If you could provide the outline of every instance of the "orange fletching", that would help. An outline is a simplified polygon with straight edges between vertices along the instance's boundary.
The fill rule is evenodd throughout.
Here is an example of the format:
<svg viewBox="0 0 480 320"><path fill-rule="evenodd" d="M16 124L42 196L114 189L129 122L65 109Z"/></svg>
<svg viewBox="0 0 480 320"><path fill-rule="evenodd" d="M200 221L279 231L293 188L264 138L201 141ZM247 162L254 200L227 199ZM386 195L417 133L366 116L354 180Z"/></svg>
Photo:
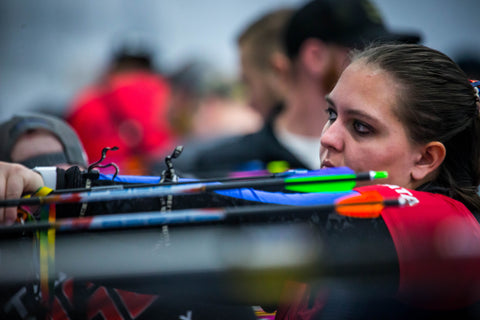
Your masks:
<svg viewBox="0 0 480 320"><path fill-rule="evenodd" d="M380 193L372 190L362 193L361 195L344 198L339 199L336 204L336 209L337 213L346 216L357 218L375 218L379 217L382 210L384 208L383 201L384 200Z"/></svg>

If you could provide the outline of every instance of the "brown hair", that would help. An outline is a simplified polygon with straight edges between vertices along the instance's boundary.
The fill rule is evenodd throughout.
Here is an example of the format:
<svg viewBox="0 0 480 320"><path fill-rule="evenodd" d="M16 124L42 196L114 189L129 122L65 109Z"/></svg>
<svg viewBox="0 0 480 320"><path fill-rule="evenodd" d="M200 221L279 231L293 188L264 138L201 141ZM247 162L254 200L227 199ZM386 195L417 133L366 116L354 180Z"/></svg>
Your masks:
<svg viewBox="0 0 480 320"><path fill-rule="evenodd" d="M390 44L370 47L359 53L355 53L353 59L377 66L391 75L399 85L397 114L406 127L410 137L415 143L425 143L431 141L438 141L444 144L446 151L446 158L439 168L438 176L431 182L433 186L449 189L449 196L464 203L470 210L480 212L480 198L477 192L477 187L480 181L480 122L475 92L466 75L451 59L441 52L421 45L401 44Z"/></svg>
<svg viewBox="0 0 480 320"><path fill-rule="evenodd" d="M269 67L272 53L284 51L282 42L284 27L286 23L294 11L294 9L286 8L281 8L266 14L257 19L244 29L237 38L237 42L240 47L248 47L251 61L257 68L266 69Z"/></svg>

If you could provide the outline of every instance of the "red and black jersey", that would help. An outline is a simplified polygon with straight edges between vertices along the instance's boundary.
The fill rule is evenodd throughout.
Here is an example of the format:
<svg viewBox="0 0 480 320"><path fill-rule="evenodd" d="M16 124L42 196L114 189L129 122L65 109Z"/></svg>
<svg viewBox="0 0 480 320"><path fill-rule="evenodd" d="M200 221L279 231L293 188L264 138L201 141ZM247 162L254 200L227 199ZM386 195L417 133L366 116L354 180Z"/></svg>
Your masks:
<svg viewBox="0 0 480 320"><path fill-rule="evenodd" d="M283 298L286 303L279 306L276 319L336 319L346 317L350 319L383 318L391 319L437 317L478 318L477 304L480 300L480 226L478 220L462 203L440 194L412 190L390 185L376 185L354 189L360 193L370 190L376 190L386 197L403 197L410 203L415 205L401 208L393 207L384 208L381 215L381 222L377 220L375 228L355 228L358 219L337 216L329 231L332 238L356 239L361 242L362 232L365 239L377 233L379 246L378 255L384 254L384 245L380 251L381 243L392 241L395 255L398 262L398 277L394 279L399 283L393 291L374 291L373 286L349 282L337 282L330 286L315 287L302 283L287 283ZM365 269L362 276L367 279L371 274ZM364 226L373 224L362 222Z"/></svg>

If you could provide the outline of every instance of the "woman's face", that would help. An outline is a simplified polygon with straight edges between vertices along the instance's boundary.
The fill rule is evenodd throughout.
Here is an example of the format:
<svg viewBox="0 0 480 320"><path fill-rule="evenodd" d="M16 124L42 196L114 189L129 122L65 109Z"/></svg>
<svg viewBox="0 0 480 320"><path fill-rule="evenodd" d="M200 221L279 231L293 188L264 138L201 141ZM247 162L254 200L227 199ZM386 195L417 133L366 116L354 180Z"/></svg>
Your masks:
<svg viewBox="0 0 480 320"><path fill-rule="evenodd" d="M398 87L393 78L384 71L360 61L356 61L347 68L332 91L327 97L329 121L325 125L321 139L320 158L323 167L329 167L348 166L356 172L372 170L386 170L390 178L376 183L388 183L410 188L415 187L411 178L411 170L419 158L419 147L412 144L408 138L405 128L393 111L396 105Z"/></svg>

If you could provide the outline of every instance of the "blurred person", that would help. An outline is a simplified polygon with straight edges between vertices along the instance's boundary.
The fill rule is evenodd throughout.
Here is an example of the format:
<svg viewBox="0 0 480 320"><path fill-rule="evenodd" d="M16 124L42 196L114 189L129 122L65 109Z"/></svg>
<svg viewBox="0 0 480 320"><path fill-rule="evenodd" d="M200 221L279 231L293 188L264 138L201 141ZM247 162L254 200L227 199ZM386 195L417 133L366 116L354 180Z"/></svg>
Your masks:
<svg viewBox="0 0 480 320"><path fill-rule="evenodd" d="M186 64L168 76L171 87L171 96L169 110L169 119L173 129L180 140L191 144L230 135L252 132L258 129L260 124L259 116L248 106L243 103L237 93L239 85L216 74L214 70L208 65L199 61L193 61Z"/></svg>
<svg viewBox="0 0 480 320"><path fill-rule="evenodd" d="M240 90L238 83L221 79L218 83L212 84L201 100L192 120L191 137L194 141L202 143L209 141L213 143L216 141L221 141L231 136L250 133L257 131L261 126L263 121L261 117L255 110L245 103L241 97L235 92Z"/></svg>
<svg viewBox="0 0 480 320"><path fill-rule="evenodd" d="M118 150L108 154L107 161L114 162L121 168L123 174L142 174L147 172L152 162L170 151L176 139L168 119L168 107L170 96L170 86L167 80L158 73L153 66L151 53L146 49L138 46L131 48L127 44L115 52L110 66L99 82L85 89L76 96L65 116L67 120L77 132L84 145L89 158L98 160L104 147L118 147Z"/></svg>
<svg viewBox="0 0 480 320"><path fill-rule="evenodd" d="M238 35L237 40L238 50L240 58L240 65L242 80L246 88L246 93L249 105L261 115L265 119L271 115L273 109L279 105L283 99L283 90L279 79L278 72L285 67L286 59L283 47L282 37L285 25L288 20L294 11L294 9L288 8L280 8L269 12L256 19L251 23Z"/></svg>
<svg viewBox="0 0 480 320"><path fill-rule="evenodd" d="M194 167L197 155L215 146L235 141L238 135L251 134L261 129L262 125L282 109L282 94L283 90L278 76L279 69L285 68L286 58L284 52L282 39L284 25L295 9L289 8L280 8L268 12L255 19L242 30L237 37L237 45L240 64L242 85L241 98L230 98L221 90L213 88L198 105L197 112L190 118L191 132L190 138L186 140L183 155L176 161L179 168L188 171ZM153 173L157 174L164 168L163 164L154 168ZM196 176L202 173L195 172Z"/></svg>
<svg viewBox="0 0 480 320"><path fill-rule="evenodd" d="M71 166L79 166L85 170L88 165L88 159L81 142L76 133L64 120L57 117L36 113L24 113L13 116L0 124L0 137L3 142L0 145L0 161L10 162L22 164L30 168L41 166L57 166L65 169Z"/></svg>
<svg viewBox="0 0 480 320"><path fill-rule="evenodd" d="M179 168L191 167L190 162L195 159L195 155L212 146L224 143L238 136L255 132L261 128L263 120L260 114L244 102L243 87L236 81L232 81L214 73L212 69L198 63L189 63L171 75L169 79L172 86L172 95L169 108L169 119L176 134L178 143L185 145L184 150L179 158L175 160ZM164 161L156 161L151 168L150 173L156 175L161 174L166 168Z"/></svg>
<svg viewBox="0 0 480 320"><path fill-rule="evenodd" d="M101 316L105 319L156 319L160 317L175 319L190 314L199 319L210 319L224 316L230 319L254 319L254 311L248 306L228 306L185 302L181 301L176 305L162 301L157 295L139 293L110 286L103 286L98 283L79 281L60 272L54 288L54 296L51 310L45 309L39 302L34 285L4 286L0 291L0 318L17 319L47 318L56 319L93 318ZM35 113L17 114L0 124L0 137L2 142L0 146L0 176L4 178L10 174L9 178L0 184L0 192L7 191L12 198L19 197L25 192L34 194L44 185L52 189L75 188L98 185L103 183L89 177L90 183L80 173L88 168L87 157L81 142L75 132L64 120L57 117ZM99 205L95 210L95 205L62 204L57 206L57 218L117 212L114 204ZM9 224L14 222L17 213L16 207L8 213L0 212L0 221ZM142 201L141 205L148 209L156 208L158 200L152 202ZM23 189L22 194L11 193L11 185L19 186ZM37 207L26 210L38 219ZM138 203L133 202L128 206L131 210L137 208ZM36 171L27 171L24 166Z"/></svg>
<svg viewBox="0 0 480 320"><path fill-rule="evenodd" d="M189 61L167 76L168 80L171 85L171 96L168 114L171 125L176 134L184 139L188 139L191 135L193 118L198 109L198 106L205 92L206 83L210 75L210 68L204 63L200 61Z"/></svg>
<svg viewBox="0 0 480 320"><path fill-rule="evenodd" d="M179 165L179 170L201 177L207 177L227 175L231 172L253 169L265 169L269 163L280 161L286 162L288 168L295 169L301 168L314 169L319 168L320 164L318 155L319 143L323 123L327 121L324 97L333 87L341 72L348 63L348 53L353 48L361 47L373 41L382 42L394 41L405 42L419 42L418 34L400 34L389 31L382 20L380 13L371 2L364 0L314 0L299 8L288 20L283 36L285 49L288 59L279 75L284 88L284 107L282 111L267 121L261 130L252 134L240 136L218 145L201 150L191 157L185 166Z"/></svg>

